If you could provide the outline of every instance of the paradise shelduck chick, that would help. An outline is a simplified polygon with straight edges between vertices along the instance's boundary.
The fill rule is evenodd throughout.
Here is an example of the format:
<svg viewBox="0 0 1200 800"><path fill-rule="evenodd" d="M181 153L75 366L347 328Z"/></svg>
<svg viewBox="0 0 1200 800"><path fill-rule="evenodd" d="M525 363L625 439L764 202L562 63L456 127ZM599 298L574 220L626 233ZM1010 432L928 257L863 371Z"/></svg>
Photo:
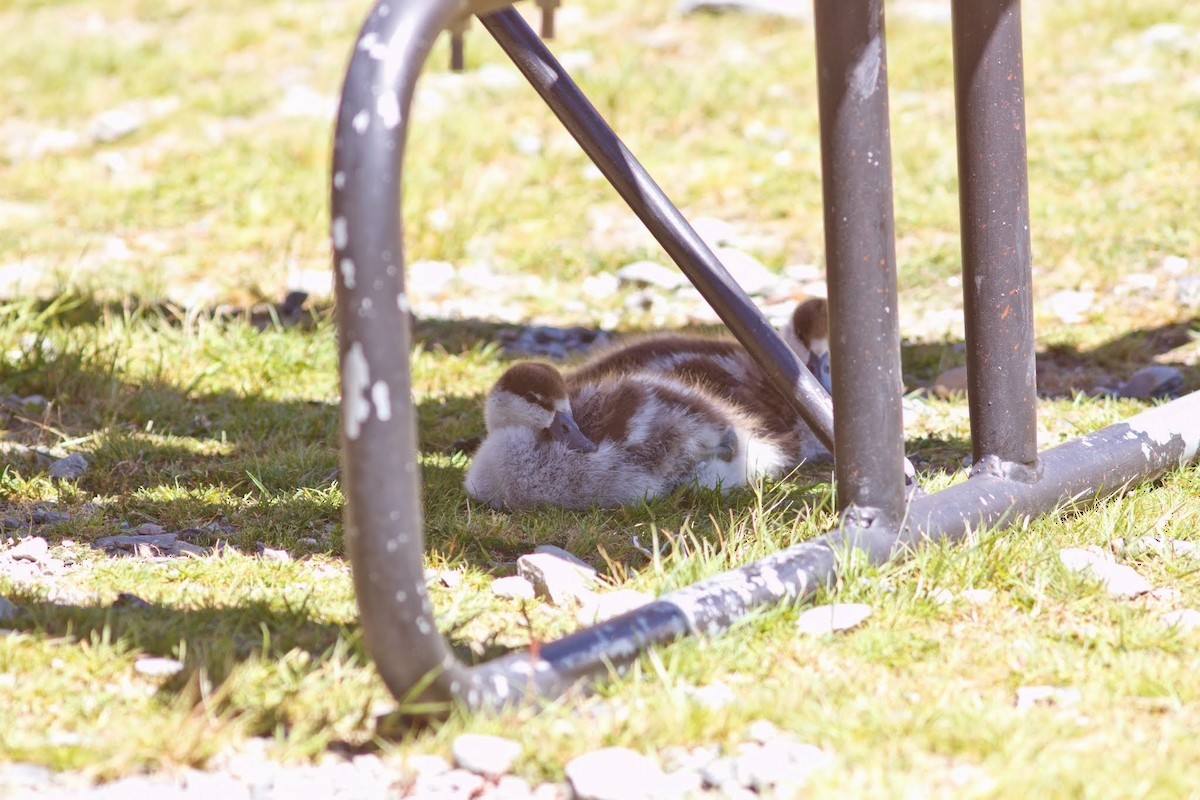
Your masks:
<svg viewBox="0 0 1200 800"><path fill-rule="evenodd" d="M832 394L829 348L830 330L828 304L824 298L810 298L798 304L781 332L785 341L828 392Z"/></svg>
<svg viewBox="0 0 1200 800"><path fill-rule="evenodd" d="M594 356L567 376L567 384L574 386L617 375L652 374L683 381L734 404L773 436L784 450L790 467L811 460L827 460L832 456L758 364L736 340L726 337L680 334L659 334L618 344ZM785 341L827 391L831 392L829 353L829 318L827 301L823 298L810 298L798 304L781 332Z"/></svg>
<svg viewBox="0 0 1200 800"><path fill-rule="evenodd" d="M664 495L686 482L727 489L763 475L776 474L786 465L787 456L769 433L741 408L687 381L648 372L564 377L555 367L529 361L509 368L488 394L485 416L488 431L466 474L467 494L494 507L512 509L550 505L573 509L616 506Z"/></svg>

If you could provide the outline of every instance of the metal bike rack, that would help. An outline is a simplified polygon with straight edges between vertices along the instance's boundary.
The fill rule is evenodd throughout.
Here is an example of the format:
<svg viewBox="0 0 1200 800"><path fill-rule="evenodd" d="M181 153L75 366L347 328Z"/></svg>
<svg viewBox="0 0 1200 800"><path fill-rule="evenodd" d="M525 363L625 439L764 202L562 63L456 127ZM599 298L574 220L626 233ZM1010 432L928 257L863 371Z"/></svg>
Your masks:
<svg viewBox="0 0 1200 800"><path fill-rule="evenodd" d="M692 634L716 634L758 606L803 600L836 578L848 548L860 549L873 564L904 556L925 543L962 539L971 528L1007 526L1073 501L1099 498L1194 460L1200 447L1200 391L1038 454L1019 2L1015 0L952 0L969 393L974 466L968 481L906 503L887 93L887 69L882 0L814 0L832 350L834 419L829 399L516 11L502 0L379 0L362 27L345 79L334 145L332 215L342 394L343 477L347 500L345 534L367 647L390 690L413 710L442 714L456 703L475 710L552 696L632 662L649 646ZM413 87L437 35L475 14L630 206L834 455L841 526L828 534L668 594L639 609L537 648L467 668L452 655L434 620L425 584L416 423L409 372L410 336L400 204L404 154Z"/></svg>

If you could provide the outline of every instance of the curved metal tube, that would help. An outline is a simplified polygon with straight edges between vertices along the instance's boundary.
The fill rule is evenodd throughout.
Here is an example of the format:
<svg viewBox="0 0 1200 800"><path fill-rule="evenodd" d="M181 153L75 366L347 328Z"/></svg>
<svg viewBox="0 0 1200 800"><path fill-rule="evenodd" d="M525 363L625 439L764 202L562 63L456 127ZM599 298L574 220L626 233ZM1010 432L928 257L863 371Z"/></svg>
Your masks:
<svg viewBox="0 0 1200 800"><path fill-rule="evenodd" d="M415 411L410 398L410 313L405 292L400 195L400 181L410 107L417 77L438 34L469 9L465 0L378 1L361 29L345 79L336 127L333 156L332 223L342 394L342 475L347 498L345 535L366 643L387 686L398 699L416 704L447 704L461 694L468 677L434 624L423 572L423 525Z"/></svg>

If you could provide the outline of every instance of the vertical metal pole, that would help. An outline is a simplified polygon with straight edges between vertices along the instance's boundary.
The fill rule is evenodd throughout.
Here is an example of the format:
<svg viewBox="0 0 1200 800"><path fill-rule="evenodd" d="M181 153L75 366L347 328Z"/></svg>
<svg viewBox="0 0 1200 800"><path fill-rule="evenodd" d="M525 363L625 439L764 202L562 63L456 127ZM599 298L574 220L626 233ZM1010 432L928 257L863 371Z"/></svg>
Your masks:
<svg viewBox="0 0 1200 800"><path fill-rule="evenodd" d="M835 432L835 473L839 506L845 511L847 526L898 525L903 514L904 492L902 401L893 216L884 15L882 0L814 0L827 266L831 323L831 352Z"/></svg>
<svg viewBox="0 0 1200 800"><path fill-rule="evenodd" d="M953 0L952 12L965 319L972 444L976 469L999 470L1010 477L1033 477L1037 462L1036 423L1036 387L1020 7L1019 0Z"/></svg>

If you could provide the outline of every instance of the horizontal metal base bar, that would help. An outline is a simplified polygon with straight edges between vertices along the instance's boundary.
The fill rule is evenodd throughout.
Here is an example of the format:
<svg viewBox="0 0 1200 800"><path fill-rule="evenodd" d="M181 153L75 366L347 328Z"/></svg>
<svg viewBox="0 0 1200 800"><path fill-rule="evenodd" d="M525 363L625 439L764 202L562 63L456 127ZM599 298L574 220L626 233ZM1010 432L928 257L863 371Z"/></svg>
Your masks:
<svg viewBox="0 0 1200 800"><path fill-rule="evenodd" d="M1195 460L1200 442L1200 391L1042 453L1043 475L1029 483L981 473L965 482L912 501L903 529L861 531L836 529L819 538L793 546L751 564L721 574L667 594L643 607L541 647L537 653L519 651L472 669L474 688L462 696L469 707L497 707L528 700L558 696L584 681L603 676L630 664L651 645L669 642L688 634L712 635L721 632L756 608L809 599L819 587L834 583L849 551L860 550L873 565L912 555L917 548L936 541L956 541L981 528L1003 528L1066 505L1105 497Z"/></svg>

